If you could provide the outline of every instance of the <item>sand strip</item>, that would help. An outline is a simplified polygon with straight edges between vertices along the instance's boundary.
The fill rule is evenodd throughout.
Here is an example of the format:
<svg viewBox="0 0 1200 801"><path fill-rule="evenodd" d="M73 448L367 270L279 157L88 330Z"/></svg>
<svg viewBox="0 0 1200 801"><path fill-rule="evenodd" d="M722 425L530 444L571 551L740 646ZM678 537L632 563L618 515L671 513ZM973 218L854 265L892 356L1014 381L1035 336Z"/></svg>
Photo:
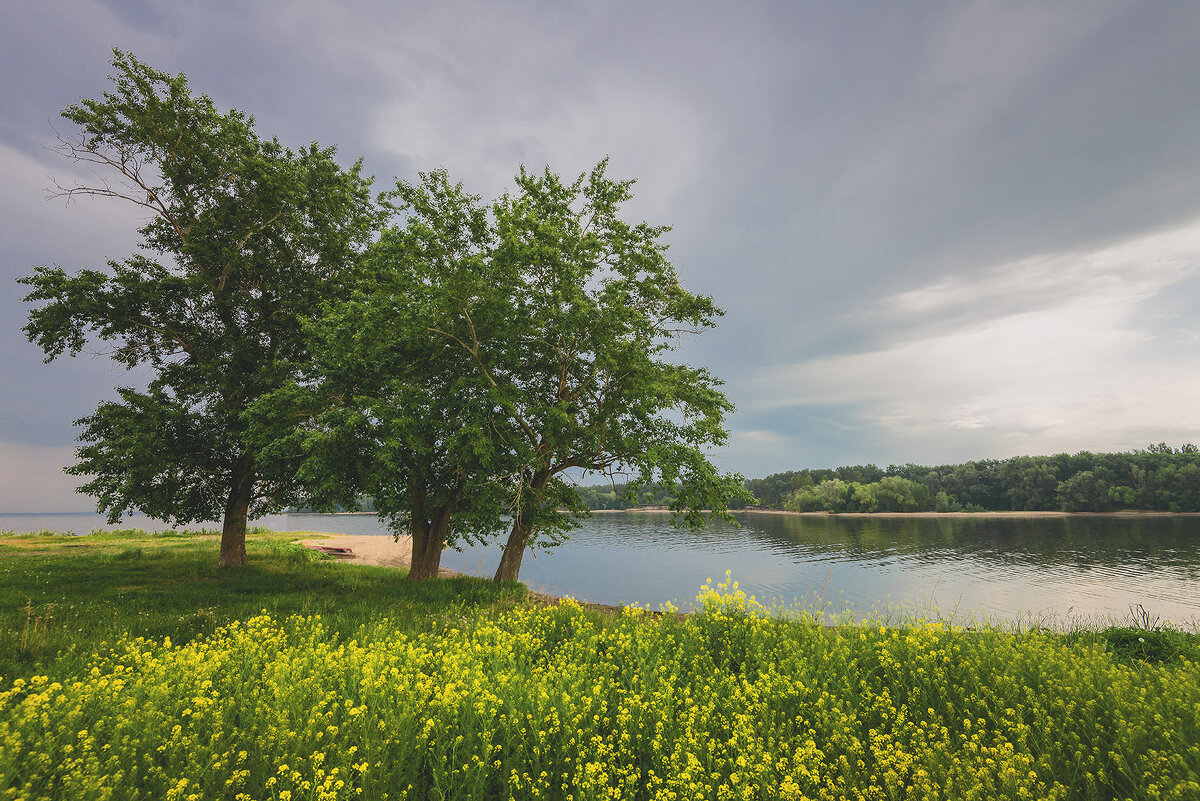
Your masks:
<svg viewBox="0 0 1200 801"><path fill-rule="evenodd" d="M350 548L353 553L351 557L343 560L375 566L408 568L411 564L412 544L410 536L397 539L387 535L350 535L322 532L303 532L309 536L295 542L302 545L329 545ZM439 577L452 577L460 574L442 567L439 571Z"/></svg>

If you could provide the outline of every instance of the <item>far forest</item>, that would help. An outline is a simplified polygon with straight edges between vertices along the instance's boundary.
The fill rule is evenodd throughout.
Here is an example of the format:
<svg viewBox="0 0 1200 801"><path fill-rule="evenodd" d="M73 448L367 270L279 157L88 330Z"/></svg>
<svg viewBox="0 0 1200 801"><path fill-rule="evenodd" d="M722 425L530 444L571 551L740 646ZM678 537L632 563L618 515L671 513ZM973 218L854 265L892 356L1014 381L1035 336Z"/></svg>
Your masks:
<svg viewBox="0 0 1200 801"><path fill-rule="evenodd" d="M978 460L960 464L933 466L910 464L879 467L873 464L787 471L745 481L756 502L737 507L832 513L1032 511L1091 512L1139 511L1200 512L1200 449L1190 443L1176 449L1164 443L1129 452L1060 454L1048 456L1023 456L1000 460ZM655 486L635 492L621 483L580 487L579 492L592 510L641 508L668 505L672 497L669 488Z"/></svg>

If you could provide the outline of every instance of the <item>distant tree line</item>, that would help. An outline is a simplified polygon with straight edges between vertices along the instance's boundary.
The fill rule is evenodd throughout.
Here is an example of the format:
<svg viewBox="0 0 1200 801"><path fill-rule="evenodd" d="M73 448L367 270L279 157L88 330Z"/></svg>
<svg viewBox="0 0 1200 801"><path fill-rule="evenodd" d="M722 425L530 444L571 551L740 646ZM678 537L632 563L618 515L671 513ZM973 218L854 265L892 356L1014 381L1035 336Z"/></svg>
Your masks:
<svg viewBox="0 0 1200 801"><path fill-rule="evenodd" d="M310 505L297 505L288 507L284 512L291 513L307 514L316 513L377 513L373 496L365 495L358 498L353 504L336 504L329 508L317 509Z"/></svg>
<svg viewBox="0 0 1200 801"><path fill-rule="evenodd" d="M1200 448L1188 443L1176 449L1162 442L1132 452L1059 454L1050 456L1024 456L1001 460L977 460L961 464L934 466L910 464L881 467L873 464L785 471L746 481L746 489L756 498L756 507L797 511L856 512L1058 511L1075 512L1108 512L1126 510L1181 512L1200 511ZM577 488L587 507L593 510L626 509L670 504L674 495L669 485L655 484L633 493L622 483ZM744 504L734 503L730 508L744 508Z"/></svg>
<svg viewBox="0 0 1200 801"><path fill-rule="evenodd" d="M1107 512L1123 510L1200 511L1200 447L1187 443L1177 449L1163 443L1130 452L1099 454L1085 452L1036 457L1023 456L1004 460L985 460L933 467L911 464L881 468L873 464L782 472L746 481L746 488L754 497L756 507L796 511L857 512L1057 511L1078 512ZM585 506L591 510L618 510L671 506L676 494L671 486L658 482L640 488L620 483L576 487ZM373 497L360 497L356 509L340 508L336 511L375 511ZM746 508L747 504L735 499L730 508ZM308 512L312 509L300 507L289 511Z"/></svg>
<svg viewBox="0 0 1200 801"><path fill-rule="evenodd" d="M636 489L624 483L577 487L577 490L589 510L619 510L649 507L669 507L675 499L675 490L671 487L658 482ZM742 508L745 504L740 502L736 508Z"/></svg>
<svg viewBox="0 0 1200 801"><path fill-rule="evenodd" d="M1001 460L983 460L934 467L910 464L881 468L873 464L781 472L745 482L761 507L799 511L858 512L1048 511L1107 512L1123 510L1200 511L1200 449L1189 443L1177 449L1163 443L1130 452L1060 454L1049 456L1024 456Z"/></svg>

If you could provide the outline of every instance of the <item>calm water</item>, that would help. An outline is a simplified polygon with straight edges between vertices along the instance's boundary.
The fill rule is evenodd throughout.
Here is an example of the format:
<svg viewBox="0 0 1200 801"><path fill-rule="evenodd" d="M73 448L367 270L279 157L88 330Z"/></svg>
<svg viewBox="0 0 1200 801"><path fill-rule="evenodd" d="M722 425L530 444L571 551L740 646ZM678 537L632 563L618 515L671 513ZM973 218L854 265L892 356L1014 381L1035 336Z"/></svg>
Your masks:
<svg viewBox="0 0 1200 801"><path fill-rule="evenodd" d="M741 529L720 523L695 533L673 529L665 515L649 513L597 514L557 550L525 555L521 577L532 589L599 602L658 605L669 600L685 608L708 577L719 581L729 569L744 590L767 602L789 603L818 591L835 610L935 606L942 610L999 619L1076 617L1128 619L1130 605L1141 604L1154 615L1180 623L1200 621L1200 517L954 518L855 518L741 514ZM372 515L277 515L255 522L277 530L386 535L386 529ZM0 515L0 529L35 530L43 527L82 533L104 525L96 515ZM498 546L446 551L443 566L462 572L490 577L500 556ZM135 516L124 525L160 529L158 522Z"/></svg>

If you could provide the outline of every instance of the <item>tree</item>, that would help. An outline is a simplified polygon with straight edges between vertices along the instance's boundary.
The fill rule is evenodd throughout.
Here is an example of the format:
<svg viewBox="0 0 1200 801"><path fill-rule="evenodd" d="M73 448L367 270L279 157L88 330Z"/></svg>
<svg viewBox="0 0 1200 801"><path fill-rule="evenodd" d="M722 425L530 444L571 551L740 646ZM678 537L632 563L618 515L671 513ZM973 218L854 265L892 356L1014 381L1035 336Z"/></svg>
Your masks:
<svg viewBox="0 0 1200 801"><path fill-rule="evenodd" d="M848 484L839 478L830 478L822 481L814 487L798 489L785 504L785 508L792 511L814 511L843 512L848 510L853 496L852 484Z"/></svg>
<svg viewBox="0 0 1200 801"><path fill-rule="evenodd" d="M813 481L807 471L789 471L780 473L771 474L761 479L751 479L746 482L746 487L757 503L770 508L781 508L790 495L797 490L813 486Z"/></svg>
<svg viewBox="0 0 1200 801"><path fill-rule="evenodd" d="M933 504L928 488L917 482L898 476L884 476L874 485L879 511L906 512L924 511L932 508Z"/></svg>
<svg viewBox="0 0 1200 801"><path fill-rule="evenodd" d="M1005 463L1006 476L1009 484L1008 495L1011 500L1011 508L1015 510L1049 510L1055 508L1055 496L1059 482L1057 476L1044 457L1017 457Z"/></svg>
<svg viewBox="0 0 1200 801"><path fill-rule="evenodd" d="M944 491L940 491L936 493L934 500L934 511L941 513L958 512L962 511L963 507L954 496Z"/></svg>
<svg viewBox="0 0 1200 801"><path fill-rule="evenodd" d="M522 168L516 178L516 191L499 199L492 207L497 239L488 263L496 301L488 310L489 330L472 330L469 314L458 315L444 333L475 359L520 438L509 441L519 464L510 496L511 527L495 577L497 581L517 579L526 547L558 543L586 510L565 473L573 469L631 476L624 490L632 497L652 483L672 487L675 522L696 526L704 523L702 508L726 517L729 499L748 497L741 476L720 474L705 452L727 440L723 417L734 409L710 371L666 360L679 337L711 329L721 313L711 298L683 290L661 239L668 227L626 222L620 215L621 206L632 198L632 182L607 178L607 159L568 184L548 169L537 175Z"/></svg>
<svg viewBox="0 0 1200 801"><path fill-rule="evenodd" d="M655 481L670 487L678 523L699 525L705 508L726 516L729 499L745 496L741 477L719 474L704 451L725 441L724 416L733 408L709 371L664 360L679 336L710 328L720 313L711 299L684 291L659 239L667 228L623 222L618 207L631 197L631 181L609 180L603 163L568 184L549 171L517 174L516 190L486 207L441 173L424 174L420 186L398 185L398 197L406 219L371 250L372 280L388 288L363 292L360 307L347 307L351 319L394 320L372 334L376 347L389 338L399 352L427 353L436 365L435 390L416 402L396 394L393 407L375 406L375 414L399 421L430 421L430 448L465 471L467 486L502 490L511 526L496 581L516 579L526 547L556 544L588 511L567 472L571 470L630 475L624 491L630 498ZM421 369L390 368L395 382L426 382ZM400 470L396 480L414 492L412 479Z"/></svg>
<svg viewBox="0 0 1200 801"><path fill-rule="evenodd" d="M1091 471L1080 471L1058 485L1057 496L1062 510L1068 512L1105 512L1111 510L1112 500L1109 486L1104 479Z"/></svg>
<svg viewBox="0 0 1200 801"><path fill-rule="evenodd" d="M245 412L254 401L287 382L310 357L301 334L301 318L338 287L348 266L377 225L377 208L359 164L345 170L334 160L334 149L311 145L295 152L256 134L252 118L237 110L221 113L209 97L192 95L185 76L165 74L115 49L113 90L65 109L63 116L80 128L76 136L61 139L61 154L98 175L95 184L57 187L68 200L87 195L119 199L147 210L152 218L139 229L142 251L102 270L88 269L71 276L58 267L40 267L20 281L32 288L25 301L44 304L32 311L24 332L53 359L66 351L75 356L92 339L113 343L108 355L125 367L148 366L154 375L145 391L119 387L120 400L102 402L93 414L81 420L79 462L67 472L93 477L80 490L92 494L112 522L131 510L182 523L223 518L219 566L244 565L246 520L293 503L297 496L293 465L264 461L255 445L286 434L286 420L250 420Z"/></svg>
<svg viewBox="0 0 1200 801"><path fill-rule="evenodd" d="M866 513L872 513L879 510L880 499L876 496L881 484L877 483L864 484L857 482L851 482L848 486L847 498L845 508L835 511L842 511Z"/></svg>
<svg viewBox="0 0 1200 801"><path fill-rule="evenodd" d="M444 548L459 541L480 541L505 528L506 475L512 471L506 417L496 412L497 399L472 358L448 338L432 329L454 309L489 290L483 257L491 240L485 209L443 172L432 172L415 185L400 182L391 200L404 221L385 230L364 256L352 288L342 297L329 299L307 330L314 359L300 380L260 400L251 411L256 418L297 420L291 434L266 445L265 453L282 464L300 460L299 477L311 501L320 508L350 504L360 492L372 495L376 512L388 521L394 532L412 537L409 580L436 578Z"/></svg>

